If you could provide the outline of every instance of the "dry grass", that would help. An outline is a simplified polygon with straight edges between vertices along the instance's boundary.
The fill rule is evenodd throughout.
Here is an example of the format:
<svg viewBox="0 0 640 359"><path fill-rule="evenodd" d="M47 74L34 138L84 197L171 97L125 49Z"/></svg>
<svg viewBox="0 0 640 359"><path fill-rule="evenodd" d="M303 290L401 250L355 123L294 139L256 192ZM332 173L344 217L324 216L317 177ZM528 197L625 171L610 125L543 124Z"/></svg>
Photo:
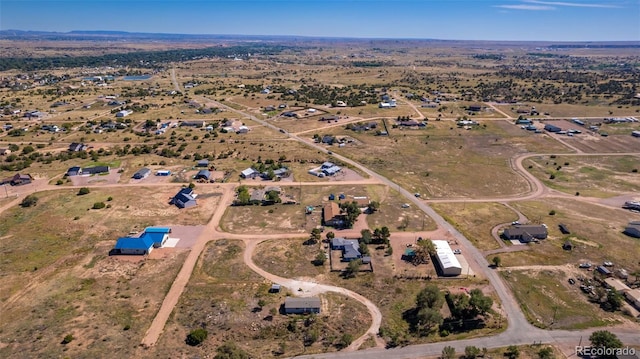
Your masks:
<svg viewBox="0 0 640 359"><path fill-rule="evenodd" d="M198 263L196 269L169 322L164 334L152 350L152 355L189 356L211 353L220 345L226 342L233 342L248 352L253 357L274 357L284 343L286 355L306 354L335 350L334 343L344 333L351 333L355 338L363 333L368 325L369 315L363 306L342 296L329 294L321 296L324 308L322 313L314 318L314 323L306 326L304 316L283 315L279 313L280 307L288 293L268 294L269 284L242 263L243 242L220 240L208 245ZM205 326L209 333L208 339L199 347L190 347L183 342L190 329ZM318 341L310 346L303 346L303 335L313 330L318 331ZM294 323L295 331L288 330L288 323ZM261 310L258 306L259 300L265 301ZM348 317L339 314L344 311L351 313Z"/></svg>
<svg viewBox="0 0 640 359"><path fill-rule="evenodd" d="M640 169L638 158L633 156L595 156L591 157L581 156L568 156L556 155L555 158L538 156L528 159L524 164L529 167L529 171L544 182L547 186L566 193L573 194L577 192L584 196L609 197L619 194L640 191L640 174L631 171ZM556 178L550 179L551 174Z"/></svg>
<svg viewBox="0 0 640 359"><path fill-rule="evenodd" d="M590 261L594 263L600 263L606 260L612 261L621 268L625 268L631 272L638 269L637 257L634 253L640 253L640 242L621 233L629 221L637 219L637 215L624 210L614 210L593 204L567 199L549 199L543 201L536 201L516 202L511 204L520 211L534 223L544 223L548 225L549 231L549 237L538 244L530 244L530 250L522 252L504 253L500 255L504 266L543 265L577 264L582 261ZM573 237L577 238L576 247L573 251L565 251L561 248L566 239ZM572 231L571 235L565 236L557 229L560 223L565 224ZM551 209L557 211L553 217L548 214Z"/></svg>
<svg viewBox="0 0 640 359"><path fill-rule="evenodd" d="M534 325L545 328L562 329L579 329L596 326L612 326L620 320L617 316L603 311L589 303L587 299L576 286L571 286L566 282L573 274L554 268L553 270L527 271L512 270L508 272L502 272L504 278L511 288L525 314ZM589 310L591 306L595 307Z"/></svg>
<svg viewBox="0 0 640 359"><path fill-rule="evenodd" d="M487 250L496 249L500 247L499 243L495 240L491 234L492 228L501 223L507 223L516 220L518 215L508 208L498 203L436 203L431 206L442 215L448 222L452 224L472 242L474 246L483 251Z"/></svg>

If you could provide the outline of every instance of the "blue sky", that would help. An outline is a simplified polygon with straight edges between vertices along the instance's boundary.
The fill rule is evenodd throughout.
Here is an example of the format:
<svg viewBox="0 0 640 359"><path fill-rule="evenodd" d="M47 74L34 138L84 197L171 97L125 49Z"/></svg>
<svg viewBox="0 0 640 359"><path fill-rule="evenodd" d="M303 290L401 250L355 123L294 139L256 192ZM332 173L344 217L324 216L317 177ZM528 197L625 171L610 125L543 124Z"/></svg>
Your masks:
<svg viewBox="0 0 640 359"><path fill-rule="evenodd" d="M640 0L572 0L554 1L532 0L326 0L252 0L219 1L205 0L130 0L86 0L64 1L0 0L0 29L56 31L87 30L107 30L193 34L291 35L336 37L413 38L480 40L609 41L640 41Z"/></svg>

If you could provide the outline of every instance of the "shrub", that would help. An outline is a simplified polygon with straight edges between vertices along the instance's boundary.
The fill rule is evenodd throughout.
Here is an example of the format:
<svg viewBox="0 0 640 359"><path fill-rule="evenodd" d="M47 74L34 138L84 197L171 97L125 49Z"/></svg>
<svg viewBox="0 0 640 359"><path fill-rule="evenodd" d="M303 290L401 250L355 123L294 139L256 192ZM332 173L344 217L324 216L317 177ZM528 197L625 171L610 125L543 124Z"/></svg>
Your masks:
<svg viewBox="0 0 640 359"><path fill-rule="evenodd" d="M90 193L90 189L86 187L82 187L82 189L81 187L78 193L78 195L85 195Z"/></svg>
<svg viewBox="0 0 640 359"><path fill-rule="evenodd" d="M105 203L103 202L96 202L95 204L94 202L92 209L101 209L106 207Z"/></svg>
<svg viewBox="0 0 640 359"><path fill-rule="evenodd" d="M200 344L207 338L208 334L207 330L203 328L199 328L192 331L187 335L186 342L187 344L192 346L196 346Z"/></svg>
<svg viewBox="0 0 640 359"><path fill-rule="evenodd" d="M107 199L107 201L112 201L113 199L113 197L109 196Z"/></svg>
<svg viewBox="0 0 640 359"><path fill-rule="evenodd" d="M549 178L552 180L555 179L555 175L553 174L551 175L550 176Z"/></svg>
<svg viewBox="0 0 640 359"><path fill-rule="evenodd" d="M61 344L65 345L71 342L74 338L72 334L69 334L65 336L62 341Z"/></svg>
<svg viewBox="0 0 640 359"><path fill-rule="evenodd" d="M29 195L25 197L20 204L21 207L31 207L36 205L38 201L38 197L37 197L34 195Z"/></svg>
<svg viewBox="0 0 640 359"><path fill-rule="evenodd" d="M556 212L555 210L551 210L549 213L549 215L553 216L557 213Z"/></svg>
<svg viewBox="0 0 640 359"><path fill-rule="evenodd" d="M64 184L64 181L62 179L58 179L56 183L56 185L60 185Z"/></svg>

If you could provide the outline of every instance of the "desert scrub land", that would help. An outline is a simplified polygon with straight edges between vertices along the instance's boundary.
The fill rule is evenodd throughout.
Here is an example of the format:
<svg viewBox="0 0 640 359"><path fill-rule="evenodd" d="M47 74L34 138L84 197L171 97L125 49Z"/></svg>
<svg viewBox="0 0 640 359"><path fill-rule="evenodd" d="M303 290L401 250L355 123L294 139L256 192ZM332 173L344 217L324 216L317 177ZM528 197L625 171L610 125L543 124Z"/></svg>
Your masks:
<svg viewBox="0 0 640 359"><path fill-rule="evenodd" d="M546 156L537 156L527 159L524 163L530 172L543 181L546 186L572 195L578 193L583 196L600 197L612 197L623 193L640 192L640 158L633 156L578 156L548 155Z"/></svg>
<svg viewBox="0 0 640 359"><path fill-rule="evenodd" d="M73 251L50 265L18 274L9 272L3 279L2 287L13 289L11 297L3 299L3 311L0 317L0 357L64 357L91 358L115 355L125 357L134 356L135 349L144 335L187 254L185 250L168 252L162 259L137 260L108 257L107 253L113 246L113 241L103 241L95 244L94 248L87 251ZM23 285L17 290L4 282L10 278ZM72 340L64 344L65 337Z"/></svg>
<svg viewBox="0 0 640 359"><path fill-rule="evenodd" d="M589 303L586 296L582 293L577 285L572 286L567 283L568 279L575 276L575 267L564 268L560 266L547 269L517 270L502 270L501 274L511 288L525 314L531 323L539 327L555 329L576 329L611 326L617 324L622 319L618 315L604 311L595 304Z"/></svg>
<svg viewBox="0 0 640 359"><path fill-rule="evenodd" d="M321 314L308 316L281 314L281 307L286 296L292 294L285 291L278 293L268 293L271 283L264 280L243 264L242 259L244 244L240 241L222 239L208 244L199 261L187 287L174 311L160 340L151 350L151 356L158 357L188 355L200 355L213 352L219 346L232 342L253 357L273 357L283 355L289 356L337 350L342 336L346 333L356 338L363 334L370 322L370 317L364 306L346 297L330 294L320 295L323 305ZM200 346L194 347L185 344L186 335L195 328L205 328L208 332L208 338ZM348 312L348 316L337 314Z"/></svg>
<svg viewBox="0 0 640 359"><path fill-rule="evenodd" d="M594 204L568 199L550 198L543 201L529 201L515 202L511 205L520 211L533 223L546 223L549 229L548 238L536 244L527 244L528 250L517 252L500 254L503 266L552 265L572 264L577 266L582 260L600 264L604 261L612 261L617 268L626 268L630 273L638 269L637 254L640 250L640 241L625 235L622 232L629 221L637 220L637 215L628 211L620 209L613 210ZM569 240L576 246L572 251L562 250L562 244ZM571 230L571 234L566 235L561 233L558 227L560 223L564 224ZM554 215L549 214L552 210L556 211Z"/></svg>
<svg viewBox="0 0 640 359"><path fill-rule="evenodd" d="M508 139L491 132L495 126L488 124L472 130L459 129L452 123L446 124L442 121L430 122L426 129L414 130L391 130L390 136L375 136L371 131L364 133L332 129L331 133L337 135L348 135L358 140L355 144L341 148L331 148L335 152L352 158L389 178L393 178L402 187L410 191L424 194L431 198L502 196L520 194L528 188L526 182L509 168L509 158L522 150L509 143ZM538 142L543 139L534 137Z"/></svg>

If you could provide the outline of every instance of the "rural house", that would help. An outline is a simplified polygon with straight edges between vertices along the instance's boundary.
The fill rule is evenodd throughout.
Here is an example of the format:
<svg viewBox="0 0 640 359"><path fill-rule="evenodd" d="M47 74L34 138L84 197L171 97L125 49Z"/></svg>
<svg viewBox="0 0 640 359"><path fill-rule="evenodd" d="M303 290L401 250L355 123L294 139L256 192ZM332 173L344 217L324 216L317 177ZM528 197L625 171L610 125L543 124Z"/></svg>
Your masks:
<svg viewBox="0 0 640 359"><path fill-rule="evenodd" d="M95 167L90 167L82 168L80 174L85 175L92 175L105 173L109 173L111 167L107 166L93 166Z"/></svg>
<svg viewBox="0 0 640 359"><path fill-rule="evenodd" d="M306 314L313 313L317 314L320 313L321 307L321 301L318 297L302 298L287 297L285 300L284 307L285 314Z"/></svg>
<svg viewBox="0 0 640 359"><path fill-rule="evenodd" d="M16 186L25 185L31 183L33 179L30 174L15 174L14 176L8 177L0 181L0 185L10 184L12 186Z"/></svg>
<svg viewBox="0 0 640 359"><path fill-rule="evenodd" d="M548 234L546 226L542 225L514 225L504 230L503 237L509 240L518 240L524 243L527 243L539 240L540 239L546 239Z"/></svg>
<svg viewBox="0 0 640 359"><path fill-rule="evenodd" d="M338 250L342 251L342 261L348 262L354 260L358 259L362 257L359 247L359 241L354 239L336 238L338 237L332 239L331 246L331 250Z"/></svg>
<svg viewBox="0 0 640 359"><path fill-rule="evenodd" d="M245 179L251 179L255 178L260 175L260 172L252 168L247 168L241 172L240 176Z"/></svg>
<svg viewBox="0 0 640 359"><path fill-rule="evenodd" d="M175 205L179 208L188 208L196 206L196 199L197 195L194 192L192 188L186 187L181 189L172 199L171 203Z"/></svg>
<svg viewBox="0 0 640 359"><path fill-rule="evenodd" d="M204 159L197 161L196 167L203 167L208 168L209 164L209 160L207 159Z"/></svg>
<svg viewBox="0 0 640 359"><path fill-rule="evenodd" d="M138 255L145 255L150 253L155 248L159 248L163 246L169 237L168 236L171 231L171 229L167 227L147 227L141 235L137 237L123 237L119 238L111 254Z"/></svg>
<svg viewBox="0 0 640 359"><path fill-rule="evenodd" d="M88 148L87 145L86 145L82 143L76 143L74 142L69 145L68 151L73 152L78 152L86 150Z"/></svg>
<svg viewBox="0 0 640 359"><path fill-rule="evenodd" d="M323 205L323 219L324 225L334 227L341 227L344 223L344 219L339 207L337 203L332 201L333 202L328 202Z"/></svg>

